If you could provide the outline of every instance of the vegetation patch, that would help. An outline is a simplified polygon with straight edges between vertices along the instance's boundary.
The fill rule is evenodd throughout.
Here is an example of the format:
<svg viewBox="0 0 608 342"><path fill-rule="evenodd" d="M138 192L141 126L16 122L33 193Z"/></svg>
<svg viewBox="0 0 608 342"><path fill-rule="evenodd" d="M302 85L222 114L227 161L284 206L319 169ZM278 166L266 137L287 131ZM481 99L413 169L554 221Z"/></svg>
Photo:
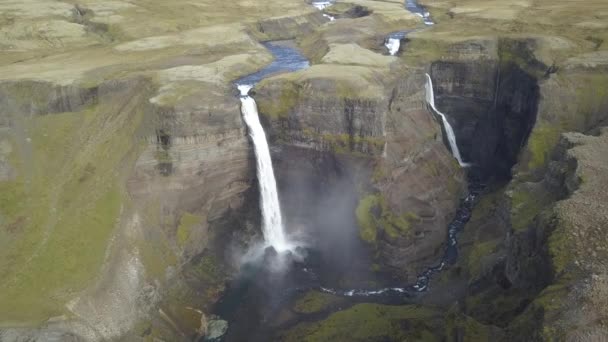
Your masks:
<svg viewBox="0 0 608 342"><path fill-rule="evenodd" d="M330 148L334 153L351 154L359 154L363 155L372 154L377 154L381 153L384 147L385 141L382 137L363 136L344 134L322 134L321 139L330 146ZM364 154L362 151L368 152Z"/></svg>
<svg viewBox="0 0 608 342"><path fill-rule="evenodd" d="M180 246L184 246L186 243L191 233L192 229L201 223L202 219L201 217L188 213L184 213L181 218L179 225L177 229L177 241Z"/></svg>
<svg viewBox="0 0 608 342"><path fill-rule="evenodd" d="M446 331L447 341L455 341L459 340L466 341L491 341L492 332L490 327L479 322L473 318L453 311L456 310L451 310L446 319Z"/></svg>
<svg viewBox="0 0 608 342"><path fill-rule="evenodd" d="M472 279L477 279L481 275L482 267L482 262L483 258L495 252L500 240L491 240L493 241L488 241L474 244L467 258L467 262L469 273Z"/></svg>
<svg viewBox="0 0 608 342"><path fill-rule="evenodd" d="M564 229L564 227L559 227L552 232L549 238L548 245L549 243L549 254L550 252L554 272L558 274L564 271L569 264L573 261L574 255L572 255L573 248L569 246L572 242L568 235L568 229Z"/></svg>
<svg viewBox="0 0 608 342"><path fill-rule="evenodd" d="M329 308L335 304L340 302L341 298L326 293L322 293L317 291L309 291L302 297L297 300L294 306L294 311L300 313L307 314L319 312L323 311Z"/></svg>
<svg viewBox="0 0 608 342"><path fill-rule="evenodd" d="M393 239L411 232L411 224L420 218L413 213L408 212L397 216L389 207L385 199L379 194L371 194L364 197L360 200L355 213L360 230L359 231L361 239L369 243L374 243L377 239L378 235L380 231L384 232L388 237Z"/></svg>
<svg viewBox="0 0 608 342"><path fill-rule="evenodd" d="M281 80L277 85L267 88L274 94L269 98L262 97L257 101L260 113L274 120L283 118L287 118L291 109L295 106L298 100L298 90L297 85L289 80ZM277 92L277 96L273 95Z"/></svg>
<svg viewBox="0 0 608 342"><path fill-rule="evenodd" d="M528 140L527 148L530 154L530 158L528 162L528 170L534 170L545 166L549 159L551 153L553 149L558 143L561 131L559 125L551 125L547 123L541 123L534 128L534 129Z"/></svg>
<svg viewBox="0 0 608 342"><path fill-rule="evenodd" d="M543 208L544 202L538 195L539 194L521 186L520 188L514 189L511 194L511 226L516 231L522 231L528 228L528 227L535 217L540 213Z"/></svg>
<svg viewBox="0 0 608 342"><path fill-rule="evenodd" d="M334 313L323 321L311 323L301 323L281 336L284 341L423 341L433 341L440 340L443 336L443 332L437 328L437 323L441 321L442 317L436 310L418 305L394 306L371 304L358 304L346 310Z"/></svg>
<svg viewBox="0 0 608 342"><path fill-rule="evenodd" d="M0 230L8 230L10 223L19 222L19 230L13 230L12 244L0 251L0 308L0 321L19 321L24 323L35 324L65 312L65 302L97 277L103 262L108 242L119 221L121 211L128 203L121 185L121 171L135 159L137 146L132 141L143 115L139 95L127 94L108 107L99 105L80 112L38 116L13 116L24 132L15 132L14 141L21 149L14 149L11 159L18 176L15 180L0 182L2 204ZM21 133L28 138L18 142Z"/></svg>

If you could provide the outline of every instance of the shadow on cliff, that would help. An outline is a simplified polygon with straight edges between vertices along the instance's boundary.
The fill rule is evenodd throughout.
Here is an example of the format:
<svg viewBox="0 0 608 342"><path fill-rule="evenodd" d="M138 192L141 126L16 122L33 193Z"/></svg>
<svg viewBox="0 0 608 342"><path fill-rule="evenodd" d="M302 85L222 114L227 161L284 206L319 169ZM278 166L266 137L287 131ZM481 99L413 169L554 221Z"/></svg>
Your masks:
<svg viewBox="0 0 608 342"><path fill-rule="evenodd" d="M436 99L438 108L446 113L449 121L454 128L462 156L466 162L473 163L483 179L489 181L503 182L511 179L511 169L517 162L520 150L524 147L535 123L540 95L538 83L540 78L550 73L551 67L546 66L535 59L524 41L500 40L498 48L498 60L466 62L462 61L438 61L431 64L431 75L436 86Z"/></svg>

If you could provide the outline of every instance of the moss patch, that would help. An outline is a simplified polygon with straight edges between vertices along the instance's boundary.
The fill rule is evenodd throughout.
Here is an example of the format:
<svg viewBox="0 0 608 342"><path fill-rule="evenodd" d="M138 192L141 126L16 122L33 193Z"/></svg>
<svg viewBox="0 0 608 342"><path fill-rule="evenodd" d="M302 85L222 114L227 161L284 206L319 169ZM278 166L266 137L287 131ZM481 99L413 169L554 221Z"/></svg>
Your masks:
<svg viewBox="0 0 608 342"><path fill-rule="evenodd" d="M528 169L533 170L544 166L549 159L551 152L558 142L561 131L560 126L551 125L546 123L542 123L536 126L529 138L527 148L530 154L530 158L528 162Z"/></svg>
<svg viewBox="0 0 608 342"><path fill-rule="evenodd" d="M322 311L341 301L341 298L328 294L315 291L311 291L306 293L303 297L297 300L294 306L294 311L301 313L308 314Z"/></svg>
<svg viewBox="0 0 608 342"><path fill-rule="evenodd" d="M564 228L560 226L556 230L552 232L549 238L549 252L551 256L552 263L554 272L558 274L564 271L569 264L573 262L574 256L572 253L573 249L570 245L572 242L567 232L570 230Z"/></svg>
<svg viewBox="0 0 608 342"><path fill-rule="evenodd" d="M528 227L536 216L540 213L543 208L544 201L538 196L539 194L523 187L520 187L512 191L511 196L511 222L512 228L516 231L522 231L528 228Z"/></svg>
<svg viewBox="0 0 608 342"><path fill-rule="evenodd" d="M218 300L225 287L225 282L228 272L221 261L211 253L205 253L201 256L197 257L193 263L184 267L186 280L187 279L197 285L195 286L203 290L197 292L196 296L199 298L201 303L213 303Z"/></svg>
<svg viewBox="0 0 608 342"><path fill-rule="evenodd" d="M390 209L385 199L379 194L372 194L364 197L360 200L355 212L358 224L360 229L359 231L361 239L369 243L374 243L378 236L379 231L382 231L391 238L396 238L410 232L412 223L420 219L413 213L408 213L397 215Z"/></svg>
<svg viewBox="0 0 608 342"><path fill-rule="evenodd" d="M446 331L447 341L455 341L459 340L466 341L491 341L492 332L490 327L479 322L471 317L453 312L449 312L446 322Z"/></svg>
<svg viewBox="0 0 608 342"><path fill-rule="evenodd" d="M377 154L381 153L384 147L385 141L383 138L379 137L350 135L346 134L324 134L320 137L325 143L329 144L331 150L335 153L342 153L366 155L366 154L359 151L366 151L370 154Z"/></svg>
<svg viewBox="0 0 608 342"><path fill-rule="evenodd" d="M400 306L390 306L374 304L358 304L346 310L334 313L323 321L312 323L302 323L283 334L282 340L289 341L407 341L432 341L441 340L443 333L434 326L441 317L438 312L430 308L416 305Z"/></svg>
<svg viewBox="0 0 608 342"><path fill-rule="evenodd" d="M177 229L177 241L180 246L184 246L188 239L193 228L202 222L202 217L188 213L184 213L181 218L179 225Z"/></svg>
<svg viewBox="0 0 608 342"><path fill-rule="evenodd" d="M16 144L24 147L10 157L19 176L13 181L0 183L2 203L0 229L6 230L10 228L6 223L19 222L19 229L13 229L11 245L0 252L0 321L17 321L34 324L53 316L63 314L65 302L95 279L103 262L106 248L123 209L128 202L122 190L122 171L134 161L137 147L132 141L143 115L138 94L125 94L125 97L105 106L100 105L78 113L64 113L42 116L13 116L21 129L15 129L13 138ZM17 140L25 136L25 141Z"/></svg>
<svg viewBox="0 0 608 342"><path fill-rule="evenodd" d="M467 258L467 262L469 273L471 278L475 279L479 277L482 269L482 261L483 257L487 256L493 253L498 245L499 240L493 240L474 244Z"/></svg>
<svg viewBox="0 0 608 342"><path fill-rule="evenodd" d="M260 113L272 119L286 118L291 110L296 104L298 100L298 90L296 84L295 84L289 80L280 80L277 84L272 86L271 90L273 94L277 93L278 95L274 95L266 100L265 96L257 101ZM264 87L264 81L262 81L260 88Z"/></svg>
<svg viewBox="0 0 608 342"><path fill-rule="evenodd" d="M519 310L526 302L526 301L533 293L522 292L517 290L503 290L495 288L487 290L466 298L466 313L470 316L484 323L501 324L505 325L512 320Z"/></svg>

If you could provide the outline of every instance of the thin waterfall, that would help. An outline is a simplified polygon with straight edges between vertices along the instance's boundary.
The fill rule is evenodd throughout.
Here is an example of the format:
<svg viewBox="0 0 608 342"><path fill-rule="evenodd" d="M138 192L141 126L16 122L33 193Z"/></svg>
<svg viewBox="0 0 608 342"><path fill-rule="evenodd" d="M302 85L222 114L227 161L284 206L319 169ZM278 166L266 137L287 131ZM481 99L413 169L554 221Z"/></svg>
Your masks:
<svg viewBox="0 0 608 342"><path fill-rule="evenodd" d="M256 157L257 173L259 184L259 189L261 200L261 206L263 221L263 230L264 238L267 244L279 252L291 249L285 236L281 213L279 198L268 144L264 130L260 122L256 103L254 99L248 95L252 85L237 85L241 94L240 99L242 104L241 111L245 122L248 127L250 136L253 143Z"/></svg>
<svg viewBox="0 0 608 342"><path fill-rule="evenodd" d="M464 162L459 151L455 134L452 127L448 121L446 115L441 112L437 109L435 105L434 92L433 87L432 80L428 72L426 75L427 79L426 88L426 101L430 106L442 119L443 125L445 129L449 144L453 155L457 160L461 167L466 167L470 165Z"/></svg>

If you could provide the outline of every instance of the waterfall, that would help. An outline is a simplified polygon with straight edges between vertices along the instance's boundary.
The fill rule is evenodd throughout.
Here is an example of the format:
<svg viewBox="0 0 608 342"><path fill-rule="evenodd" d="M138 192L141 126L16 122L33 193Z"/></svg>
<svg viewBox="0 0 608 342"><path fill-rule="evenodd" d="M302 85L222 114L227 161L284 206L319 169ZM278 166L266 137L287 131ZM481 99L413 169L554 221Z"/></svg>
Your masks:
<svg viewBox="0 0 608 342"><path fill-rule="evenodd" d="M453 155L457 160L461 167L465 167L470 165L467 163L463 162L459 151L455 134L452 127L448 121L446 115L441 112L436 108L435 103L433 87L432 80L428 72L426 75L427 79L426 88L426 101L430 106L442 119L443 125L445 129L449 144Z"/></svg>
<svg viewBox="0 0 608 342"><path fill-rule="evenodd" d="M256 157L257 172L261 202L261 207L263 219L263 232L266 243L270 246L274 247L276 251L281 252L290 248L284 233L280 206L275 178L268 144L264 130L260 122L256 103L254 99L248 95L252 85L237 85L241 94L240 99L242 104L241 111L245 122L248 127L250 136L253 143Z"/></svg>
<svg viewBox="0 0 608 342"><path fill-rule="evenodd" d="M336 18L332 16L324 13L323 16L331 21L334 21L335 19Z"/></svg>
<svg viewBox="0 0 608 342"><path fill-rule="evenodd" d="M390 54L394 56L399 50L400 48L400 43L401 39L399 38L388 37L386 40L385 45L387 48Z"/></svg>
<svg viewBox="0 0 608 342"><path fill-rule="evenodd" d="M312 7L313 6L319 10L321 10L321 11L328 7L332 5L332 1L313 1L312 3Z"/></svg>

